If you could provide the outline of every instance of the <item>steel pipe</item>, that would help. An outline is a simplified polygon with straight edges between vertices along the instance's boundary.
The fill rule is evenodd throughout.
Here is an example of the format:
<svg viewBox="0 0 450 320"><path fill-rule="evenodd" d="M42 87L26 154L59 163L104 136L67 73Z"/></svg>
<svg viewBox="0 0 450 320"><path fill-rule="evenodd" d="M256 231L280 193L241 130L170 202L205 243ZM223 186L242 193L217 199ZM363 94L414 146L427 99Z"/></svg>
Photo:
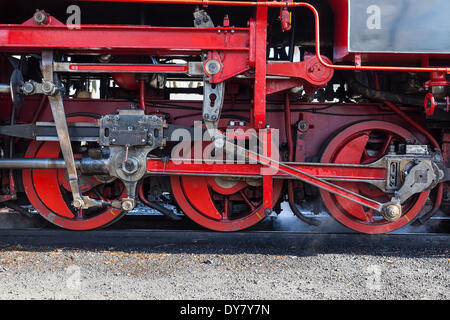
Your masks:
<svg viewBox="0 0 450 320"><path fill-rule="evenodd" d="M39 159L22 159L18 158L16 159L12 158L10 159L0 159L0 169L66 169L67 167L65 161L62 159L49 159L45 158ZM80 160L75 159L75 164L76 168L81 170L82 173L89 174L99 174L108 173L108 167L109 161L106 159L100 159L84 158Z"/></svg>
<svg viewBox="0 0 450 320"><path fill-rule="evenodd" d="M61 159L17 159L11 158L13 159L0 159L0 169L65 169L66 167L65 161ZM81 166L80 161L78 161L78 166Z"/></svg>

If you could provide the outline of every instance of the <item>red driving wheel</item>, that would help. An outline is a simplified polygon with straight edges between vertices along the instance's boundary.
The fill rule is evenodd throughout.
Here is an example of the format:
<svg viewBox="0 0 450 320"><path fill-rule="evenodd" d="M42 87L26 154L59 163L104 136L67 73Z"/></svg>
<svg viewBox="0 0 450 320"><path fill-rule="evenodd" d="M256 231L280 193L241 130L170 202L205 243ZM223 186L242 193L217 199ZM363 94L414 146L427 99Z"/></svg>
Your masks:
<svg viewBox="0 0 450 320"><path fill-rule="evenodd" d="M175 198L178 204L185 214L195 222L206 228L217 231L237 231L245 229L255 225L266 217L262 208L262 185L244 182L221 177L181 176L171 176L171 182L172 190ZM273 187L273 204L277 202L281 194L283 182L275 179Z"/></svg>
<svg viewBox="0 0 450 320"><path fill-rule="evenodd" d="M416 137L409 131L395 124L381 121L368 121L353 125L344 130L334 137L327 147L321 159L321 163L370 164L385 156L391 144L395 144L418 141ZM320 190L325 205L332 216L338 221L349 228L363 233L374 234L391 232L404 226L416 218L423 208L431 192L426 191L414 196L402 205L403 216L398 220L393 222L385 219L379 213L348 200L325 191ZM371 184L350 182L336 182L337 185L380 202L389 202L393 195L387 194Z"/></svg>
<svg viewBox="0 0 450 320"><path fill-rule="evenodd" d="M23 169L22 176L25 191L31 204L38 212L43 217L51 223L66 229L75 230L90 230L104 227L120 219L125 214L120 210L109 207L105 208L95 208L76 210L71 204L73 199L67 177L66 170L58 169ZM79 180L82 194L98 200L107 201L117 200L126 196L124 185L118 179L111 179L111 181L101 181L94 176L86 176L80 175ZM60 142L47 142L33 141L30 145L25 156L27 158L62 158L59 143ZM79 117L67 119L70 121L82 121L84 122L93 121L92 118ZM80 156L75 153L76 158Z"/></svg>

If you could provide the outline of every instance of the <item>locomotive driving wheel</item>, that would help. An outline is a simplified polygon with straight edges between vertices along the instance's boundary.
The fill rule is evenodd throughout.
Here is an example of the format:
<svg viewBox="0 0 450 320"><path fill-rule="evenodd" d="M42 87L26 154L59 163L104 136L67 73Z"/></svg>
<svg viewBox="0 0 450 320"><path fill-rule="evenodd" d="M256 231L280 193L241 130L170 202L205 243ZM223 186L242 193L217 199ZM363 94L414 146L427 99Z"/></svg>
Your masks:
<svg viewBox="0 0 450 320"><path fill-rule="evenodd" d="M121 210L109 207L84 209L77 210L71 205L73 198L65 169L23 169L22 176L25 191L31 204L38 212L43 217L51 223L66 229L75 230L90 230L104 227L118 220L126 213ZM80 175L79 178L80 187L82 194L88 196L93 199L109 202L126 197L126 191L124 185L117 179L84 175ZM27 158L48 158L57 159L62 157L59 142L47 142L33 141L30 145L25 156ZM68 121L79 121L88 122L93 120L92 118L82 117L68 118ZM74 148L74 154L75 158L81 157Z"/></svg>
<svg viewBox="0 0 450 320"><path fill-rule="evenodd" d="M367 165L375 162L387 154L390 146L417 141L416 137L409 131L395 124L381 121L367 121L350 126L333 138L327 147L321 159L322 163L360 164ZM366 208L361 205L325 191L320 190L325 205L330 213L337 221L350 228L359 232L371 234L386 233L396 230L406 225L416 218L423 208L431 191L423 192L414 196L402 205L403 216L395 221L388 221L379 213L371 209ZM359 182L336 182L334 183L349 190L380 202L389 202L394 195L385 193L371 184Z"/></svg>
<svg viewBox="0 0 450 320"><path fill-rule="evenodd" d="M253 226L264 219L267 216L263 213L262 198L262 186L259 180L251 181L246 181L236 180L226 177L179 176L172 176L171 181L172 191L177 202L185 214L195 222L206 228L218 231L239 231ZM273 187L273 204L277 202L280 196L283 182L275 179Z"/></svg>

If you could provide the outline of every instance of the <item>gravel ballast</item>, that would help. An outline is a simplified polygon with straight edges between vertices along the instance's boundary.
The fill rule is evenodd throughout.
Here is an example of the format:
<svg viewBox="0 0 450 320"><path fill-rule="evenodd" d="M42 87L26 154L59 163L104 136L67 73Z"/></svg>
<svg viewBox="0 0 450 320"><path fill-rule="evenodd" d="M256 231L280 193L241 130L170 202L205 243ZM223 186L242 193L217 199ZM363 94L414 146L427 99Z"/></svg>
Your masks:
<svg viewBox="0 0 450 320"><path fill-rule="evenodd" d="M67 247L59 245L53 247L0 243L0 299L227 299L406 299L450 299L450 253L448 242L426 242L421 246L395 246L381 242L379 247L372 242L367 247L358 240L358 245L352 246L350 237L347 245L333 245L333 238L325 242L280 241L275 244L269 239L264 238L255 242L244 239L233 241L207 241L193 237L189 242L158 244L139 247L120 246L108 247L83 246Z"/></svg>

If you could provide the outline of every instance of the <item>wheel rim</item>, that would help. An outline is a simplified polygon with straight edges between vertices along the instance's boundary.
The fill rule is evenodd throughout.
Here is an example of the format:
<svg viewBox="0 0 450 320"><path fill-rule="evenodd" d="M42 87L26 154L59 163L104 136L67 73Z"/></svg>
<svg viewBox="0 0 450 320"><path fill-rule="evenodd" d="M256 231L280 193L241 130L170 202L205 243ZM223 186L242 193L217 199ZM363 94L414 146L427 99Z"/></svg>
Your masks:
<svg viewBox="0 0 450 320"><path fill-rule="evenodd" d="M126 213L121 210L110 208L95 208L76 211L71 205L72 197L66 174L66 170L58 169L23 169L22 176L25 191L31 204L38 212L43 217L51 223L66 229L75 230L91 230L107 226L121 218ZM109 183L105 183L93 177L83 176L79 177L81 191L83 195L87 195L92 198L107 201L116 200L125 197L125 189L123 185L119 180L115 180ZM33 141L30 145L25 156L27 158L59 158L61 155L60 147L58 142L45 142ZM73 118L68 121L92 121L92 118Z"/></svg>
<svg viewBox="0 0 450 320"><path fill-rule="evenodd" d="M417 141L416 137L406 129L391 123L379 121L368 121L351 126L340 133L329 143L321 159L321 163L370 164L383 157L388 151L390 143L403 143L408 140L412 142ZM359 232L372 234L392 232L406 225L416 218L423 208L428 198L430 192L426 191L414 196L402 206L403 216L398 220L393 222L385 220L380 214L353 202L325 191L320 190L325 205L330 213L337 221L350 228ZM336 184L354 192L381 202L388 202L393 195L387 194L370 184L349 182L336 182Z"/></svg>
<svg viewBox="0 0 450 320"><path fill-rule="evenodd" d="M264 219L267 216L263 213L262 204L262 186L256 186L243 181L236 181L228 184L216 178L196 176L171 176L171 182L172 190L176 201L185 214L195 222L210 230L230 232L242 230L255 225ZM273 204L277 202L280 196L283 182L275 179L273 187Z"/></svg>

